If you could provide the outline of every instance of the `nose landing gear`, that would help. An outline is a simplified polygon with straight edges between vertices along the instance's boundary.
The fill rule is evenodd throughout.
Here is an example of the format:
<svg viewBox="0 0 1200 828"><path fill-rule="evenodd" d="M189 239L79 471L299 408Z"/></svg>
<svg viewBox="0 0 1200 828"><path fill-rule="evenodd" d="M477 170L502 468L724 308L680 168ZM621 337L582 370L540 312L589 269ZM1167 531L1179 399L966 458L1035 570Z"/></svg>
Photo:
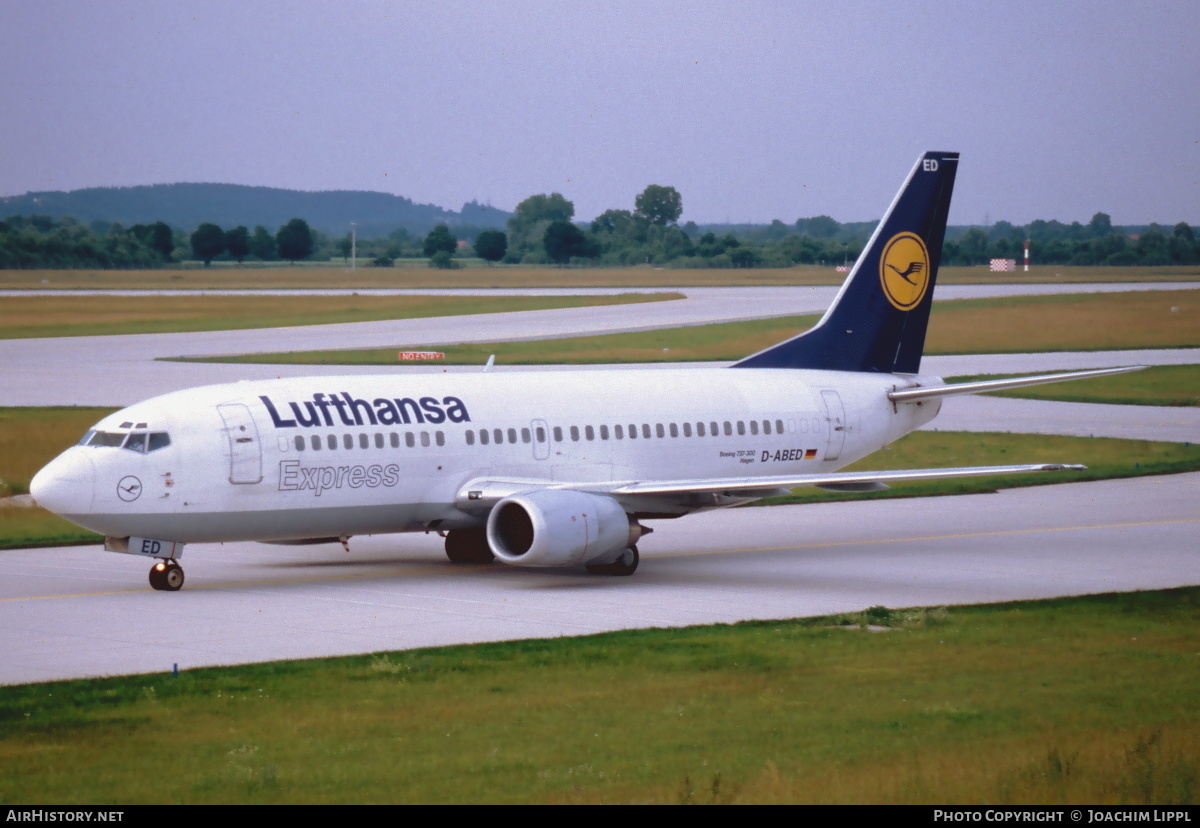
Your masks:
<svg viewBox="0 0 1200 828"><path fill-rule="evenodd" d="M184 573L180 565L172 560L158 560L151 569L149 575L149 582L153 589L164 591L177 591L184 585Z"/></svg>

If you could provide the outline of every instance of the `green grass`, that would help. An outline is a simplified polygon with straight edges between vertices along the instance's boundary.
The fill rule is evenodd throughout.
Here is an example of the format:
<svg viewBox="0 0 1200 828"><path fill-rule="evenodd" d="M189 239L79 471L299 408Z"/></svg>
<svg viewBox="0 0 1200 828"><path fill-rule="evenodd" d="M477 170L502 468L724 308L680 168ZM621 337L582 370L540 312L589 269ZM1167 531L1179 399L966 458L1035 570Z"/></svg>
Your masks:
<svg viewBox="0 0 1200 828"><path fill-rule="evenodd" d="M1134 373L1006 391L994 392L995 396L1075 402L1138 405L1195 407L1200 405L1200 365L1179 365L1175 366L1153 366ZM948 378L948 381L958 382L1024 376L1020 374L976 375Z"/></svg>
<svg viewBox="0 0 1200 828"><path fill-rule="evenodd" d="M597 364L712 361L734 359L730 354L746 355L787 338L815 323L819 317L814 315L663 329L649 331L568 338L441 346L435 346L444 353L446 364L481 365L494 353L499 365L564 364ZM300 352L204 358L182 358L178 361L334 365L394 365L397 361L397 347L401 346L383 349Z"/></svg>
<svg viewBox="0 0 1200 828"><path fill-rule="evenodd" d="M91 426L117 409L106 407L0 407L0 497L29 492L29 482L39 469L64 450L78 442Z"/></svg>
<svg viewBox="0 0 1200 828"><path fill-rule="evenodd" d="M425 260L401 260L404 266L393 268L360 267L354 272L338 263L303 263L298 266L275 264L239 267L222 264L207 269L193 262L176 268L155 270L0 270L0 289L33 290L84 289L241 289L414 288L457 289L539 287L666 287L764 285L841 285L845 277L830 266L803 265L773 269L663 269L646 266L607 268L575 268L524 266L467 267L449 271L429 269ZM1171 281L1194 281L1200 278L1200 266L1134 267L1034 266L1029 273L995 274L985 266L940 268L940 284L996 284Z"/></svg>
<svg viewBox="0 0 1200 828"><path fill-rule="evenodd" d="M1173 291L1148 291L1113 294L1077 294L952 301L935 304L931 317L925 354L1040 352L1200 346L1200 289ZM515 342L503 342L439 347L449 364L481 364L494 353L499 364L602 364L736 360L784 340L812 326L819 316L809 315L665 329L646 332ZM218 357L199 361L281 364L394 364L397 349L406 347L401 341L395 347L373 350L304 352Z"/></svg>
<svg viewBox="0 0 1200 828"><path fill-rule="evenodd" d="M1200 445L1137 440L1028 434L920 431L908 435L872 455L846 467L845 471L1052 463L1085 464L1088 468L1082 471L1046 472L973 478L900 482L883 491L858 494L856 498L865 499L982 493L1011 487L1118 478L1200 470ZM845 499L848 495L811 488L796 489L791 496L760 501L765 504L818 502Z"/></svg>
<svg viewBox="0 0 1200 828"><path fill-rule="evenodd" d="M0 800L3 804L278 803L699 803L1194 804L1200 787L1200 724L1195 705L1200 588L960 608L898 611L876 608L854 616L641 631L188 671L176 678L160 675L0 687ZM891 629L875 635L858 626L867 621Z"/></svg>
<svg viewBox="0 0 1200 828"><path fill-rule="evenodd" d="M39 469L64 450L77 442L89 427L116 409L99 407L0 407L0 498L28 493L30 480ZM102 538L38 507L9 505L0 499L0 548L23 547L99 542Z"/></svg>
<svg viewBox="0 0 1200 828"><path fill-rule="evenodd" d="M102 543L102 536L84 529L39 507L6 505L0 502L0 548L25 548Z"/></svg>
<svg viewBox="0 0 1200 828"><path fill-rule="evenodd" d="M631 294L608 296L448 296L370 296L350 295L328 296L118 296L96 295L45 296L7 296L0 303L0 339L226 330L422 318L443 316L614 305L681 299L679 293Z"/></svg>

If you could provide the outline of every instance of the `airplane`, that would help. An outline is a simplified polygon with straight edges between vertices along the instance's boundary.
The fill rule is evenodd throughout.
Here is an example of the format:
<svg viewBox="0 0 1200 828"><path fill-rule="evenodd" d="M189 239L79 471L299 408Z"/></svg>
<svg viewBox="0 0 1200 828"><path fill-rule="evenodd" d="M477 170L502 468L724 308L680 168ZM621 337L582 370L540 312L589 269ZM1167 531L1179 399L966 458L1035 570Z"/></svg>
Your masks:
<svg viewBox="0 0 1200 828"><path fill-rule="evenodd" d="M1137 370L1138 366L953 384L919 370L959 155L927 151L917 161L827 311L814 328L725 367L646 369L635 372L574 370L307 377L210 385L161 395L108 415L34 477L29 488L37 504L104 537L104 549L154 558L149 581L154 590L178 591L185 579L179 561L185 544L205 542L346 543L351 536L407 532L439 532L450 562L545 567L582 566L596 575L631 576L639 566L638 541L651 531L641 522L736 505L810 486L843 492L877 490L897 481L1083 468L1060 463L872 472L837 472L931 421L947 397Z"/></svg>

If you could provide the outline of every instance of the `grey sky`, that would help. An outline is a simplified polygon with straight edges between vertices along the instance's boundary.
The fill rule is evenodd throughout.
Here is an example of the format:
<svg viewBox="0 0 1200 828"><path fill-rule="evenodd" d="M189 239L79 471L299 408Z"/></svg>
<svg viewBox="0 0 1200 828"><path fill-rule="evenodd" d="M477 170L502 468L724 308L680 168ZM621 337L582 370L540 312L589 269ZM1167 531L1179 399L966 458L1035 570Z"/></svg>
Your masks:
<svg viewBox="0 0 1200 828"><path fill-rule="evenodd" d="M0 0L0 195L95 186L208 181L308 189L376 189L456 209L472 198L509 210L529 194L558 191L576 203L577 219L633 205L634 196L650 183L676 186L683 196L684 220L761 222L826 213L844 222L878 218L917 155L926 148L964 153L950 222L1079 220L1105 210L1117 224L1200 221L1200 3L1187 2L865 2L481 2L152 2L148 0Z"/></svg>

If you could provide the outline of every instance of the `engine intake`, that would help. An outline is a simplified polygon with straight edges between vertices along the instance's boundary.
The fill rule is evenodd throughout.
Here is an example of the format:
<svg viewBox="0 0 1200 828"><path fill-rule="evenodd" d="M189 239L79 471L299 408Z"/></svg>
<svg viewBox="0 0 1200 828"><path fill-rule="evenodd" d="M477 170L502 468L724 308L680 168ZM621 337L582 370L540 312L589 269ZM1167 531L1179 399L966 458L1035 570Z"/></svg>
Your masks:
<svg viewBox="0 0 1200 828"><path fill-rule="evenodd" d="M549 567L613 562L644 533L641 526L632 521L619 504L610 497L568 490L536 490L509 496L499 501L489 515L487 525L487 542L498 560L514 565Z"/></svg>

